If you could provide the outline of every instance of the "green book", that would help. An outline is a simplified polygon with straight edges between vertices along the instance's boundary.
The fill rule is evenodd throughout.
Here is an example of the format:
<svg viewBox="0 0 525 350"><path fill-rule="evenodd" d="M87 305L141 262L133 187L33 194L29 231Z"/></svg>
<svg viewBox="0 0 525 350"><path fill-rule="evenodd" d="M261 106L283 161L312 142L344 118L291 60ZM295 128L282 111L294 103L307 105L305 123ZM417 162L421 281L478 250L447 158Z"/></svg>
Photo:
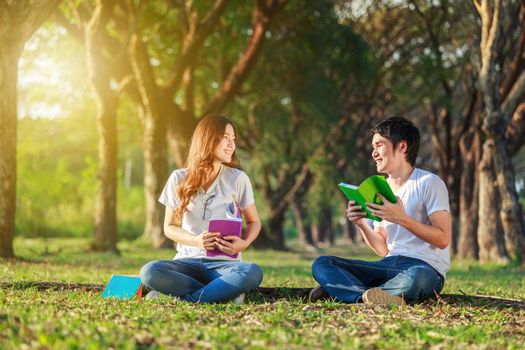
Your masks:
<svg viewBox="0 0 525 350"><path fill-rule="evenodd" d="M381 194L389 201L393 203L397 203L397 199L384 176L374 175L364 180L357 188L356 186L344 183L340 183L338 186L348 199L354 201L362 207L367 214L367 218L380 222L382 220L372 214L366 204L366 202L378 204L382 205L383 203L377 194Z"/></svg>

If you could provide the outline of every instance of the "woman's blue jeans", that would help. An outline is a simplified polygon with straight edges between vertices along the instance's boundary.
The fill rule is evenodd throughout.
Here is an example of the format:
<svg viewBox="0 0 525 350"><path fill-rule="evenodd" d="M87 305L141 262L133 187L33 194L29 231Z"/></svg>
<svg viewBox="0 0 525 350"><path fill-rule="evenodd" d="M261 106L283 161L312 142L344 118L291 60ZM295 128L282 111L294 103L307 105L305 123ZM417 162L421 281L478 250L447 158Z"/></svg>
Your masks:
<svg viewBox="0 0 525 350"><path fill-rule="evenodd" d="M362 293L371 288L378 287L395 296L403 296L407 302L424 300L434 295L434 291L440 292L444 284L444 279L437 271L424 261L418 259L402 256L390 256L377 261L368 261L345 259L333 256L321 256L316 259L312 266L313 277L318 282L325 292L335 299L347 303L356 303L362 301Z"/></svg>
<svg viewBox="0 0 525 350"><path fill-rule="evenodd" d="M264 277L261 268L256 264L236 261L214 260L195 258L184 258L173 260L159 260L150 262L143 266L140 272L142 283L149 289L169 295L176 296L185 301L205 303L213 303L222 302L234 299L242 293L248 292L258 287Z"/></svg>

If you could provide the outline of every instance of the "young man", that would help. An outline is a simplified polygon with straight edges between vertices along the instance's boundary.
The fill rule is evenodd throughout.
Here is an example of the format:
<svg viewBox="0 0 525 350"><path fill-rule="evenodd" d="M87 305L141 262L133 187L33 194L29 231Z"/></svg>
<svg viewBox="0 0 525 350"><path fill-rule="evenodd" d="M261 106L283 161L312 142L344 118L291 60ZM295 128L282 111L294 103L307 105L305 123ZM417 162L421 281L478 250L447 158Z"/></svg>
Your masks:
<svg viewBox="0 0 525 350"><path fill-rule="evenodd" d="M372 130L372 157L376 164L377 172L387 174L388 182L398 199L397 203L390 203L382 196L383 205L367 203L373 214L384 220L380 222L375 221L373 230L367 223L366 214L353 201L349 201L346 213L350 221L357 226L367 244L375 253L384 258L374 262L347 259L331 256L322 256L316 259L312 266L313 277L321 285L310 292L310 299L314 301L328 297L347 303L364 302L374 304L388 304L403 305L407 302L421 301L442 290L446 273L450 267L449 246L451 231L451 223L447 189L443 181L437 176L427 171L414 167L419 148L420 138L418 129L409 121L403 118L391 118L376 125Z"/></svg>

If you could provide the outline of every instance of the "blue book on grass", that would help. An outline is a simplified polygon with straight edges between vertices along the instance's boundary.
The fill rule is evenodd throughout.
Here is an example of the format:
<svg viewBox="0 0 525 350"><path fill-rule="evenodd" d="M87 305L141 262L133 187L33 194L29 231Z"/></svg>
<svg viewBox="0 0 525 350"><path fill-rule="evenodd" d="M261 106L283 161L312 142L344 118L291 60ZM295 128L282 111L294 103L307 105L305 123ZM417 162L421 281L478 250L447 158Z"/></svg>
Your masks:
<svg viewBox="0 0 525 350"><path fill-rule="evenodd" d="M102 294L102 298L108 298L112 297L117 298L128 299L135 298L140 299L142 292L142 287L141 280L139 276L124 275L113 275L104 290Z"/></svg>

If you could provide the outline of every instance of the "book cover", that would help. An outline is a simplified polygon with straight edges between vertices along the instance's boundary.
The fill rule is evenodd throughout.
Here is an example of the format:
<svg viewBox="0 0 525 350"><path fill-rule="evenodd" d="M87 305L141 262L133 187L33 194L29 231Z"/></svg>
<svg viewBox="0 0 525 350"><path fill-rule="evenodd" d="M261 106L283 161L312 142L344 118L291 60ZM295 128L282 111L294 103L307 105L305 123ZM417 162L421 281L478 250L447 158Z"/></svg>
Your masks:
<svg viewBox="0 0 525 350"><path fill-rule="evenodd" d="M226 218L215 218L209 219L208 232L220 232L221 236L236 236L241 237L242 227L242 218L236 217L228 217ZM235 259L239 257L239 253L231 255L224 252L217 248L214 249L206 251L206 256L210 257L221 256L227 256Z"/></svg>
<svg viewBox="0 0 525 350"><path fill-rule="evenodd" d="M382 205L383 203L377 194L381 194L389 201L393 203L397 203L397 199L384 176L374 175L365 180L358 186L342 183L338 185L341 190L349 200L352 200L359 204L367 214L367 218L380 222L382 220L372 214L366 204L366 202L378 204Z"/></svg>
<svg viewBox="0 0 525 350"><path fill-rule="evenodd" d="M111 298L111 297L123 299L128 299L135 298L140 299L142 295L142 291L143 287L139 276L127 275L112 275L109 281L102 294L102 298Z"/></svg>

